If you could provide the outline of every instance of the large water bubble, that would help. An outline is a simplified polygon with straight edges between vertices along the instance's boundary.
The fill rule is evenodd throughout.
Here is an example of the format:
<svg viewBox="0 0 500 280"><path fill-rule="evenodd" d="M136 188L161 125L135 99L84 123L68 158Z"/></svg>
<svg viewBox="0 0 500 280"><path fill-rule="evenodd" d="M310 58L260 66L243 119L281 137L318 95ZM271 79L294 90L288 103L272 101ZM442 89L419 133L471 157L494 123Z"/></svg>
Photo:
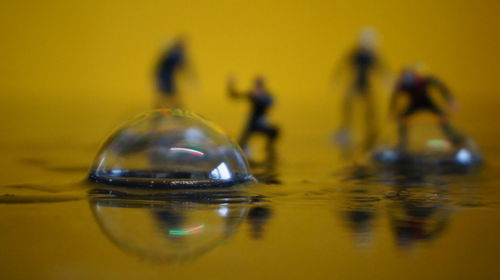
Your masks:
<svg viewBox="0 0 500 280"><path fill-rule="evenodd" d="M177 109L173 110L164 109L152 111L141 115L126 124L112 134L103 146L95 159L89 177L91 181L112 185L132 187L141 187L165 189L188 188L203 188L224 187L255 180L249 172L247 162L239 147L235 144L214 124L194 113Z"/></svg>
<svg viewBox="0 0 500 280"><path fill-rule="evenodd" d="M398 123L397 122L387 126L371 154L371 158L376 162L388 165L408 165L433 168L438 167L469 167L476 166L482 163L482 157L478 148L472 138L469 137L455 129L450 123L439 118L433 115L422 112L413 116L409 119Z"/></svg>

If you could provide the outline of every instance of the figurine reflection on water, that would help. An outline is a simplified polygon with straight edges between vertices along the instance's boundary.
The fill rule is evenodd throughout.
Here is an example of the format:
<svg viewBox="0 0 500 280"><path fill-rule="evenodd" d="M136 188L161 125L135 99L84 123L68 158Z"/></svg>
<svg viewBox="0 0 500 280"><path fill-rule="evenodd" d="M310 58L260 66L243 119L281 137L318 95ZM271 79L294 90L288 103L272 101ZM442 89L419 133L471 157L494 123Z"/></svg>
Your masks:
<svg viewBox="0 0 500 280"><path fill-rule="evenodd" d="M368 191L361 188L355 188L349 192L346 198L346 208L342 215L347 227L351 233L357 246L368 246L371 244L373 236L373 230L377 216L376 208L375 206L378 201L368 194Z"/></svg>
<svg viewBox="0 0 500 280"><path fill-rule="evenodd" d="M157 109L162 108L183 108L179 93L179 84L178 82L181 74L188 74L193 76L192 70L188 62L186 51L186 39L183 37L177 37L162 55L156 67L155 73L158 95L159 95L155 106Z"/></svg>
<svg viewBox="0 0 500 280"><path fill-rule="evenodd" d="M249 92L244 92L242 93L237 91L234 78L230 77L228 81L228 90L230 97L235 99L242 98L248 99L252 107L246 126L239 140L240 147L249 155L249 150L248 143L251 137L255 134L262 134L267 138L266 153L270 158L274 158L275 154L275 142L279 134L279 128L275 125L269 123L266 116L273 105L273 100L272 96L268 90L264 77L260 76L255 78L254 83Z"/></svg>
<svg viewBox="0 0 500 280"><path fill-rule="evenodd" d="M457 194L450 198L446 190L450 187L451 177L442 176L445 174L429 174L430 172L409 171L403 167L395 169L385 174L386 178L393 186L394 191L392 195L386 195L391 202L388 206L388 214L391 227L394 233L397 244L401 249L410 249L420 243L429 243L438 238L445 232L449 225L452 218L452 211L455 207L449 202L460 200L462 197ZM461 181L465 179L461 177Z"/></svg>
<svg viewBox="0 0 500 280"><path fill-rule="evenodd" d="M250 209L246 218L250 228L250 234L253 239L263 239L265 233L265 229L269 220L272 216L272 212L270 207L265 205L261 206L255 206Z"/></svg>
<svg viewBox="0 0 500 280"><path fill-rule="evenodd" d="M392 169L381 172L360 167L356 167L346 179L354 184L348 185L344 204L343 217L347 224L347 229L352 233L356 245L363 247L372 245L371 240L374 235L374 231L381 223L375 223L376 217L383 213L387 213L389 221L388 227L393 231L396 243L400 249L410 249L437 239L445 232L452 218L452 211L455 207L449 202L460 200L460 195L456 195L450 199L447 195L446 190L450 184L451 177L446 177L440 173L432 173L409 170L403 166L396 166ZM365 183L375 180L386 185L390 185L390 190L377 188L373 185ZM385 205L387 209L380 208Z"/></svg>
<svg viewBox="0 0 500 280"><path fill-rule="evenodd" d="M340 76L346 72L349 74L349 79L346 92L342 104L342 111L340 127L335 137L337 143L344 151L348 152L354 148L353 129L353 115L356 102L361 102L363 106L364 116L364 132L362 144L364 149L368 149L372 146L377 127L377 116L373 83L378 74L387 72L386 68L382 62L376 50L376 31L370 28L366 28L360 33L358 44L355 48L344 60L340 65L335 74L335 82L338 82Z"/></svg>
<svg viewBox="0 0 500 280"><path fill-rule="evenodd" d="M392 198L393 202L389 207L388 212L391 226L394 232L396 241L399 247L405 249L410 249L418 242L430 242L440 237L447 228L451 218L451 213L450 206L444 204L443 200L444 195L432 189L430 192L423 192L425 196L421 198L414 194L405 187L401 187L398 191L396 197Z"/></svg>

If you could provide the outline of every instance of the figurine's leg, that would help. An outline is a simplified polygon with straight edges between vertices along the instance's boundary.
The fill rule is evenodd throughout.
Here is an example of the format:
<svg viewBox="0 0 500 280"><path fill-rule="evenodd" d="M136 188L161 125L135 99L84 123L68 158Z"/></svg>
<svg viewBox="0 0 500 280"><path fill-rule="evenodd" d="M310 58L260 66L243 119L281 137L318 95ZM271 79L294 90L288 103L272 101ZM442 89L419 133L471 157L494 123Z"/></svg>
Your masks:
<svg viewBox="0 0 500 280"><path fill-rule="evenodd" d="M341 112L343 113L341 115L340 130L345 130L350 128L352 124L352 109L353 97L355 94L355 89L350 88L346 93L343 100L342 108Z"/></svg>
<svg viewBox="0 0 500 280"><path fill-rule="evenodd" d="M417 107L411 106L409 108L405 110L402 114L397 117L398 125L398 138L399 136L398 142L399 140L397 147L399 150L404 152L408 147L408 126L407 122L409 117L415 113L418 109Z"/></svg>
<svg viewBox="0 0 500 280"><path fill-rule="evenodd" d="M240 138L239 143L240 147L245 151L247 149L248 141L253 131L251 127L252 126L248 126L243 132Z"/></svg>
<svg viewBox="0 0 500 280"><path fill-rule="evenodd" d="M177 108L182 108L182 102L181 102L173 76L168 76L158 80L158 93L155 106L154 104L154 109Z"/></svg>
<svg viewBox="0 0 500 280"><path fill-rule="evenodd" d="M447 119L443 119L440 121L440 125L443 132L450 141L456 146L460 145L463 142L464 138L461 134L456 131L451 124Z"/></svg>
<svg viewBox="0 0 500 280"><path fill-rule="evenodd" d="M343 98L342 103L340 121L340 125L338 130L335 134L335 141L339 146L343 152L349 152L352 148L352 138L351 134L352 122L353 101L356 90L355 88L350 88L348 90Z"/></svg>
<svg viewBox="0 0 500 280"><path fill-rule="evenodd" d="M365 107L365 127L364 144L364 148L367 150L371 149L374 143L375 138L376 134L376 124L377 124L375 104L374 105L373 97L371 92L367 91L364 95Z"/></svg>
<svg viewBox="0 0 500 280"><path fill-rule="evenodd" d="M159 94L156 104L155 109L166 109L166 108L170 109L183 108L182 103L178 95L174 94L168 94L170 95L163 94Z"/></svg>
<svg viewBox="0 0 500 280"><path fill-rule="evenodd" d="M410 107L398 117L398 144L397 146L398 150L403 151L403 152L407 150L408 146L408 127L407 123L408 117L412 115L414 113L415 109L414 107Z"/></svg>
<svg viewBox="0 0 500 280"><path fill-rule="evenodd" d="M464 138L463 136L454 129L444 112L442 111L438 108L434 106L431 109L439 118L440 125L441 129L445 135L455 146L459 145L463 142Z"/></svg>
<svg viewBox="0 0 500 280"><path fill-rule="evenodd" d="M267 135L268 140L267 141L266 149L268 153L274 151L274 148L275 142L279 135L279 128L275 126L269 125L271 126L267 126L263 132Z"/></svg>
<svg viewBox="0 0 500 280"><path fill-rule="evenodd" d="M405 118L401 118L398 122L398 134L399 140L397 148L401 151L405 151L407 149L408 143L408 130L407 123Z"/></svg>

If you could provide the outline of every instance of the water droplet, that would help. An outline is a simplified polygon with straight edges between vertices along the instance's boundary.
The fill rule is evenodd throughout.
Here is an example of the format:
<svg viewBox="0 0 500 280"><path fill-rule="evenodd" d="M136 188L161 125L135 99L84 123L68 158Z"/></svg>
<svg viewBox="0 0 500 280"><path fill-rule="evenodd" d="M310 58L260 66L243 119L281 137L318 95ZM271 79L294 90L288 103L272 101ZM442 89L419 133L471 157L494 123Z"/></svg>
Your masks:
<svg viewBox="0 0 500 280"><path fill-rule="evenodd" d="M203 188L224 187L255 180L250 174L247 162L239 147L230 140L219 128L209 121L194 113L177 109L173 110L164 109L147 112L139 116L123 126L110 136L99 152L94 161L93 166L89 175L89 179L99 183L131 187L142 187L168 189L183 188Z"/></svg>

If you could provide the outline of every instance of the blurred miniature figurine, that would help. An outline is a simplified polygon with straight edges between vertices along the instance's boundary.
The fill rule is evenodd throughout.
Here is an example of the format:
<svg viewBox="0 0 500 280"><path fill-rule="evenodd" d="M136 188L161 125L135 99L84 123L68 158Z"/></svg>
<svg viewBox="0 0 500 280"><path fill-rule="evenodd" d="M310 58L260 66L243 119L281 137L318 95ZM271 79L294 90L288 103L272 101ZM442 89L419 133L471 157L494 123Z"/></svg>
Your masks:
<svg viewBox="0 0 500 280"><path fill-rule="evenodd" d="M259 133L264 134L267 138L266 153L267 151L268 157L272 158L274 153L274 144L279 134L279 130L277 126L268 123L266 115L273 104L273 100L271 94L267 91L265 80L262 76L258 76L255 80L252 89L247 93L238 93L235 87L235 82L234 78L229 78L228 83L228 92L232 98L248 98L248 99L252 106L250 115L247 124L239 141L239 143L243 150L248 153L248 142L251 136L255 133Z"/></svg>
<svg viewBox="0 0 500 280"><path fill-rule="evenodd" d="M186 55L186 40L182 37L178 37L164 53L160 59L156 67L155 78L156 76L157 89L160 94L155 108L163 108L167 107L172 108L182 108L178 92L179 91L178 84L178 75L182 72L186 72L188 69L188 65Z"/></svg>
<svg viewBox="0 0 500 280"><path fill-rule="evenodd" d="M426 111L432 113L438 117L441 129L450 142L456 146L462 143L463 138L459 133L454 130L449 121L446 113L433 102L430 93L432 89L437 89L447 102L452 109L456 107L456 103L447 87L440 81L434 77L421 75L415 68L408 67L402 71L391 99L390 110L393 115L395 115L398 122L398 130L399 140L398 149L403 150L407 149L408 139L408 133L407 120L417 112ZM404 110L400 113L396 113L396 106L398 98L404 95L407 96L408 104Z"/></svg>
<svg viewBox="0 0 500 280"><path fill-rule="evenodd" d="M344 60L338 68L334 76L336 83L343 72L350 72L349 84L343 101L341 121L340 127L335 137L337 144L341 146L344 150L349 150L353 148L352 129L353 106L356 99L363 103L364 108L365 130L363 144L364 149L368 149L372 146L376 131L376 111L374 101L372 79L379 72L387 72L383 64L376 51L376 34L374 30L370 28L366 28L361 32L357 46Z"/></svg>

